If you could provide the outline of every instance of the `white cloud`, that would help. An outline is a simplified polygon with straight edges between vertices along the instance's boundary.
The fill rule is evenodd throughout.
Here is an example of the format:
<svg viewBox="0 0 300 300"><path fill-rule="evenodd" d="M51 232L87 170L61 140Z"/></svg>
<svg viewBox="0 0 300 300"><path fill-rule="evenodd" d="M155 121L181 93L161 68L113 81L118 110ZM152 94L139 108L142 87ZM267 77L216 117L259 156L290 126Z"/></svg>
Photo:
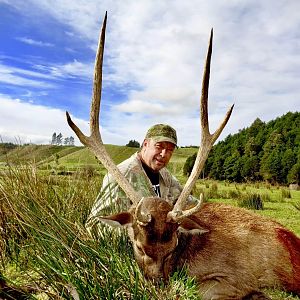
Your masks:
<svg viewBox="0 0 300 300"><path fill-rule="evenodd" d="M44 47L52 47L55 45L50 43L34 40L33 39L26 37L19 37L17 38L16 39L26 44L37 46Z"/></svg>
<svg viewBox="0 0 300 300"><path fill-rule="evenodd" d="M75 137L76 146L81 144L73 131L68 126L66 119L65 111L53 108L21 101L20 99L13 99L0 94L1 111L0 136L1 141L6 142L47 144L51 142L52 133L62 133L63 137L67 137L71 136ZM109 141L114 144L118 144L120 137L120 135L116 133L107 131L104 127L101 130L104 142ZM85 135L89 135L89 125L87 121L72 116L72 112L70 111L72 119Z"/></svg>
<svg viewBox="0 0 300 300"><path fill-rule="evenodd" d="M49 75L43 74L38 72L30 71L20 68L13 67L6 65L0 63L0 82L7 84L28 87L53 88L52 84L45 81L46 79L50 79Z"/></svg>
<svg viewBox="0 0 300 300"><path fill-rule="evenodd" d="M31 14L36 10L52 16L59 22L66 24L73 30L72 34L77 35L86 40L86 44L95 50L101 19L108 9L108 25L105 56L106 60L105 83L108 87L117 86L121 89L129 86L127 98L123 103L106 103L111 109L105 113L105 128L109 142L120 144L127 142L129 138L142 139L147 127L158 122L169 123L178 129L180 144L199 144L199 123L198 116L202 71L210 29L214 27L214 40L211 76L209 110L212 129L216 128L230 105L235 102L235 110L223 135L248 126L258 117L265 121L275 118L289 111L299 110L300 43L298 29L300 25L299 11L300 1L257 1L220 0L212 1L157 1L153 0L133 1L113 1L55 0L50 2L46 0L30 0L31 5L25 5L23 1L15 0L12 5L21 9L26 13ZM75 60L67 64L45 65L41 66L53 77L78 76L91 79L93 71L91 65ZM6 80L12 82L14 78L9 79L10 73ZM0 79L5 80L0 71Z"/></svg>
<svg viewBox="0 0 300 300"><path fill-rule="evenodd" d="M77 77L82 79L83 80L89 79L91 80L93 73L93 64L80 62L78 60L74 59L73 61L65 64L58 64L38 65L34 66L36 69L48 73L54 78Z"/></svg>
<svg viewBox="0 0 300 300"><path fill-rule="evenodd" d="M0 63L0 82L7 84L34 88L38 87L43 88L51 88L55 87L54 80L61 79L73 78L75 77L85 81L88 80L92 80L93 74L93 65L90 63L85 64L76 60L65 64L32 65L31 67L36 70L33 71L22 68L14 67Z"/></svg>
<svg viewBox="0 0 300 300"><path fill-rule="evenodd" d="M50 142L53 132L60 132L65 136L69 136L73 135L66 122L65 113L61 110L23 102L18 99L12 99L2 95L0 95L1 109L1 113L0 136L4 142L19 140L24 143L29 143L31 142L44 144ZM78 120L79 123L86 128L86 121Z"/></svg>

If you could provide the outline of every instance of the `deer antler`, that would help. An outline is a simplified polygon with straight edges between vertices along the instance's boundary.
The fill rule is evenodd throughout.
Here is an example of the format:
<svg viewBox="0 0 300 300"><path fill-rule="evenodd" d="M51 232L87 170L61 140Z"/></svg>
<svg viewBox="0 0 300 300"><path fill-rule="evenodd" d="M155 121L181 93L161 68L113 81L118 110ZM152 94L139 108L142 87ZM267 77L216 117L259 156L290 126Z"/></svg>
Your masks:
<svg viewBox="0 0 300 300"><path fill-rule="evenodd" d="M84 135L80 129L76 125L72 120L68 112L66 112L67 120L69 125L75 133L81 142L90 149L113 177L131 201L136 204L140 201L140 197L141 198L115 164L107 152L103 143L102 140L99 128L99 120L101 96L102 84L102 74L103 56L105 40L105 34L107 18L107 12L106 14L103 23L100 37L95 61L93 93L90 114L90 129L91 133L90 136Z"/></svg>
<svg viewBox="0 0 300 300"><path fill-rule="evenodd" d="M229 119L233 109L234 105L233 104L226 114L224 119L217 130L211 135L209 131L208 112L208 93L209 87L210 67L212 51L213 29L211 32L208 49L204 70L203 77L202 85L201 106L201 127L202 131L201 138L201 144L199 149L197 155L194 166L190 175L172 211L168 215L168 219L178 222L185 217L189 216L200 210L203 199L202 193L200 199L200 200L195 207L187 210L183 210L187 199L190 193L204 166L205 162L212 147L214 143L217 139L226 125Z"/></svg>

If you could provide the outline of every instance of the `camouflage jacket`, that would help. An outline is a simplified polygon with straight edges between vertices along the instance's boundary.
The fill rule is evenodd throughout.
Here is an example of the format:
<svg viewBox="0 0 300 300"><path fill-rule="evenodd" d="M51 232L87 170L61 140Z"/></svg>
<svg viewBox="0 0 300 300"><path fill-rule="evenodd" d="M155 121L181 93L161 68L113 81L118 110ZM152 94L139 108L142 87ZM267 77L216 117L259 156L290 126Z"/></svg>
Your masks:
<svg viewBox="0 0 300 300"><path fill-rule="evenodd" d="M89 229L98 223L97 216L109 214L126 210L128 210L131 204L132 204L125 194L109 173L104 177L101 190L93 206L89 217L86 226ZM139 153L135 153L129 158L117 166L141 197L157 197L154 191L150 180L143 169ZM159 171L159 180L161 197L172 204L174 204L178 198L182 190L182 188L177 179L165 168L164 168ZM190 196L188 200L189 203L195 203L196 199Z"/></svg>

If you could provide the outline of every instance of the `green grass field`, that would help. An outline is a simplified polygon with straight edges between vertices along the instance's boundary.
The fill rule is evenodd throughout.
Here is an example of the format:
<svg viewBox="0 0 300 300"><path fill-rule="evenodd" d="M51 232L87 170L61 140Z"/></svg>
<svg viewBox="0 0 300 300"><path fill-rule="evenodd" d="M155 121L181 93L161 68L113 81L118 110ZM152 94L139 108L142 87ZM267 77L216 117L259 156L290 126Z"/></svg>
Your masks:
<svg viewBox="0 0 300 300"><path fill-rule="evenodd" d="M20 153L16 150L5 157L11 159L10 166L1 164L0 189L1 269L0 274L15 285L30 285L37 289L31 299L75 299L77 293L81 299L200 299L193 279L186 276L184 270L179 274L174 274L168 284L155 285L151 282L145 280L133 258L132 248L124 232L104 229L95 240L91 239L84 227L89 211L99 191L103 175L105 171L89 151L81 147L41 147L32 147L29 149L20 149ZM272 186L261 183L249 184L238 184L205 180L199 180L193 192L196 197L203 191L208 201L224 202L233 205L239 205L241 197L250 194L259 194L263 203L264 210L255 210L256 213L275 219L300 236L300 191L288 191L286 187ZM187 178L180 173L186 157L196 152L194 148L180 148L175 151L169 168L183 184ZM139 149L106 145L115 162L120 162ZM278 300L300 298L275 290L268 290L267 294L273 299ZM52 171L62 169L73 170L72 176L59 175ZM96 169L94 173L79 172L90 166Z"/></svg>

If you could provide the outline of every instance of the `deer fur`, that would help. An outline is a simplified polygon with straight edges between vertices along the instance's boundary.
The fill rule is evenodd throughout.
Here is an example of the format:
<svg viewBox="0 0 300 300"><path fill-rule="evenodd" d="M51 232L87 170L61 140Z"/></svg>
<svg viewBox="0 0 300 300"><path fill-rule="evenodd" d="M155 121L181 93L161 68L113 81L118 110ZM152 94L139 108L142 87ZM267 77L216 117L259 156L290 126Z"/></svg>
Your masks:
<svg viewBox="0 0 300 300"><path fill-rule="evenodd" d="M133 244L134 254L137 262L147 278L156 280L161 279L167 279L176 269L186 266L189 275L195 277L201 294L204 300L213 299L268 299L260 290L264 288L279 288L300 295L300 239L294 234L275 221L260 216L245 209L234 207L229 205L213 203L204 203L200 211L178 222L168 221L168 214L172 209L171 205L165 200L158 198L144 198L142 205L144 211L151 215L151 222L141 225L136 215L136 207L132 207L129 211L110 216L101 217L102 222L110 224L121 225L127 228L129 236Z"/></svg>

